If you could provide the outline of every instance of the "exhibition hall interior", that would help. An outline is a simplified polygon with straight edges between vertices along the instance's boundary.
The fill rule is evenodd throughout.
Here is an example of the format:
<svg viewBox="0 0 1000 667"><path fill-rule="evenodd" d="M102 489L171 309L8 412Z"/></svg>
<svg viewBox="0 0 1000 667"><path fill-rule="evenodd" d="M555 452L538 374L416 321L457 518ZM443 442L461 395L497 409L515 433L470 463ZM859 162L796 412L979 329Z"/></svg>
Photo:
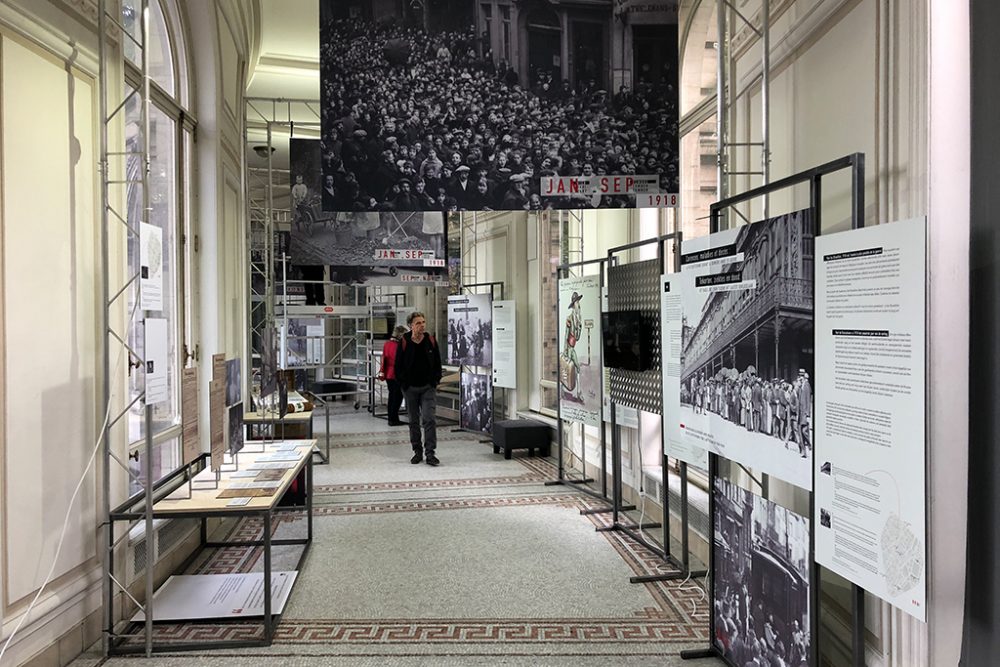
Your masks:
<svg viewBox="0 0 1000 667"><path fill-rule="evenodd" d="M1000 82L994 52L1000 6L991 0L0 0L0 667L471 665L819 667L975 667L995 665L1000 651L1000 497L997 493L1000 380L1000 249L994 239L1000 192L991 181L1000 144Z"/></svg>

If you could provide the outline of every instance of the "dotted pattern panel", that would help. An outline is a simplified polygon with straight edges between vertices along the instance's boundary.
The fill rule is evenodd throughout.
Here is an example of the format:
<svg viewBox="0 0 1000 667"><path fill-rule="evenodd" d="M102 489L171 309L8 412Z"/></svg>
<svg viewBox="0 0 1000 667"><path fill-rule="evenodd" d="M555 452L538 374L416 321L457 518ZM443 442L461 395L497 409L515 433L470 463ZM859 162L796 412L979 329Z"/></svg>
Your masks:
<svg viewBox="0 0 1000 667"><path fill-rule="evenodd" d="M608 269L608 304L609 312L636 310L641 311L652 328L651 343L653 347L652 368L642 372L617 369L609 369L611 399L616 403L657 414L662 411L660 305L659 282L661 273L659 259L624 264Z"/></svg>

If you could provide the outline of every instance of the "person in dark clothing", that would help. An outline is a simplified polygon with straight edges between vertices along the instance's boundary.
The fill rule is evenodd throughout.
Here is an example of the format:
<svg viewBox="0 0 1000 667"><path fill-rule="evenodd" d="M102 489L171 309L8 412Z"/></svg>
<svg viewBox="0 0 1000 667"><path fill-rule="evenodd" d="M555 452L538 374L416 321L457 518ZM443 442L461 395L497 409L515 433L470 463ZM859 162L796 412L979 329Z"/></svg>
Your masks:
<svg viewBox="0 0 1000 667"><path fill-rule="evenodd" d="M381 367L377 378L387 383L389 393L388 400L388 422L390 426L398 426L403 425L399 418L399 412L403 398L403 393L395 374L395 363L401 338L406 331L404 326L396 326L390 339L384 344Z"/></svg>
<svg viewBox="0 0 1000 667"><path fill-rule="evenodd" d="M436 455L436 426L435 415L436 389L442 377L442 365L439 348L434 337L426 333L426 319L422 312L412 312L406 320L411 329L401 337L395 361L395 375L405 395L409 419L411 445L414 453L411 459L411 464L418 464L426 457L426 462L433 467L440 463ZM423 431L423 443L421 443L421 427Z"/></svg>

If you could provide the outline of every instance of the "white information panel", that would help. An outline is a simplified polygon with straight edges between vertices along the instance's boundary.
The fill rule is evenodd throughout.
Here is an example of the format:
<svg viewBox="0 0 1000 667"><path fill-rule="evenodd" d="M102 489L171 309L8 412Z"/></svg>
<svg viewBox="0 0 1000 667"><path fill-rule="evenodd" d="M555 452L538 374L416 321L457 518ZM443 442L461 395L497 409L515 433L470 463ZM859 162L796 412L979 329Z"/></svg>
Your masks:
<svg viewBox="0 0 1000 667"><path fill-rule="evenodd" d="M153 616L155 621L186 620L264 616L264 573L242 573L237 574L185 575L172 575L153 596ZM298 571L271 572L271 614L282 614ZM135 621L145 621L145 614L140 609L131 620Z"/></svg>
<svg viewBox="0 0 1000 667"><path fill-rule="evenodd" d="M158 311L163 310L163 253L162 230L156 226L140 222L140 307L145 310Z"/></svg>
<svg viewBox="0 0 1000 667"><path fill-rule="evenodd" d="M493 333L493 385L498 387L511 388L516 388L517 365L516 346L516 306L513 300L493 301L493 315L492 319Z"/></svg>
<svg viewBox="0 0 1000 667"><path fill-rule="evenodd" d="M680 404L682 329L682 310L683 302L679 275L661 276L661 349L663 422L662 431L664 453L668 456L707 469L708 465L708 455L706 450L693 444L689 439L685 438L681 427Z"/></svg>
<svg viewBox="0 0 1000 667"><path fill-rule="evenodd" d="M146 318L144 322L145 332L144 354L145 358L145 404L152 405L168 401L169 395L167 372L169 363L168 358L168 323L166 319L158 318Z"/></svg>
<svg viewBox="0 0 1000 667"><path fill-rule="evenodd" d="M816 406L817 422L815 506L816 561L923 622L926 618L925 374L926 324L926 219L920 218L818 237L816 241Z"/></svg>

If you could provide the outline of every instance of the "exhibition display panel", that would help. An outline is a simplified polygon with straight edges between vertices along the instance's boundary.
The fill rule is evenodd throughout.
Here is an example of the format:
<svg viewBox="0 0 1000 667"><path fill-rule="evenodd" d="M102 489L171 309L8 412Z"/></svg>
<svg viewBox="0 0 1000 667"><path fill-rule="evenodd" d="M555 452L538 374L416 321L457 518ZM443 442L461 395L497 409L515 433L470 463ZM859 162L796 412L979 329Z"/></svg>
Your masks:
<svg viewBox="0 0 1000 667"><path fill-rule="evenodd" d="M685 382L681 388L686 431L708 448L713 532L710 569L711 649L682 651L682 658L719 657L732 666L771 656L793 665L818 664L821 563L844 577L852 584L851 661L856 667L865 665L865 589L922 620L926 595L925 481L926 469L926 232L924 219L864 228L864 155L855 154L713 204L711 237L685 249L686 265L715 264L685 281ZM720 232L722 212L755 199L769 194L799 185L809 185L810 208ZM760 496L719 476L723 456L736 464L783 476L787 481L810 490L808 517L771 501L766 478L758 480L747 467L747 476L762 488ZM850 171L852 230L820 237L824 177ZM794 443L802 459L814 458L807 479L788 462L788 443ZM715 335L701 324L712 319L733 324ZM785 388L769 415L767 387ZM752 329L753 348L735 338ZM757 364L739 370L752 351ZM780 448L760 437L779 438ZM744 292L736 303L726 297ZM762 239L749 246L743 239Z"/></svg>
<svg viewBox="0 0 1000 667"><path fill-rule="evenodd" d="M273 640L275 629L312 540L312 453L317 441L310 439L267 443L261 452L242 451L239 455L239 470L218 474L205 467L209 454L202 455L196 462L201 464L202 471L192 476L189 468L181 468L157 483L157 490L177 486L153 505L152 514L155 519L197 519L200 523L200 546L178 570L183 572L203 550L236 546L262 548L262 573L223 575L174 575L155 594L151 603L153 621L192 621L209 618L220 620L237 618L245 622L248 617L260 618L261 630L259 638L242 638L229 641L177 642L164 638L157 643L154 630L149 650L156 652L258 646L269 646ZM263 529L259 538L235 541L212 541L208 534L208 519L221 517L259 520ZM272 532L278 512L304 512L306 525L304 537L274 538ZM272 569L272 548L281 545L302 546L294 569L275 573ZM142 636L120 633L109 646L109 654L147 653L147 645L130 640ZM140 498L114 509L110 516L112 522L129 522L143 517ZM304 483L297 495L303 500L301 506L279 506L295 484ZM145 614L141 611L132 617L133 624L145 623ZM192 604L201 599L207 604Z"/></svg>

